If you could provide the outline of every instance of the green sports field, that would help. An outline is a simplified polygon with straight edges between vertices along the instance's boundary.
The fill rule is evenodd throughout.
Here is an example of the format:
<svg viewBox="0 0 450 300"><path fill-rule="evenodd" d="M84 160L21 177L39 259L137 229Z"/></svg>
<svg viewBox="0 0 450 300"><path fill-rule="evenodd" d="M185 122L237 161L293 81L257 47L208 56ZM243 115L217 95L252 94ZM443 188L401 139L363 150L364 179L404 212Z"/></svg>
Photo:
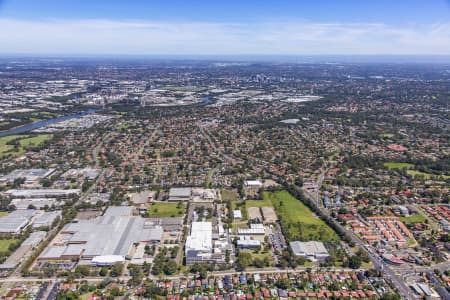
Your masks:
<svg viewBox="0 0 450 300"><path fill-rule="evenodd" d="M182 217L184 213L186 208L184 203L182 203L181 207L178 207L178 203L153 203L149 209L149 216L152 217Z"/></svg>
<svg viewBox="0 0 450 300"><path fill-rule="evenodd" d="M307 241L314 240L326 242L339 241L339 238L335 232L322 220L318 217L304 204L286 191L282 191L278 192L264 192L264 199L269 199L275 208L288 240L296 240Z"/></svg>

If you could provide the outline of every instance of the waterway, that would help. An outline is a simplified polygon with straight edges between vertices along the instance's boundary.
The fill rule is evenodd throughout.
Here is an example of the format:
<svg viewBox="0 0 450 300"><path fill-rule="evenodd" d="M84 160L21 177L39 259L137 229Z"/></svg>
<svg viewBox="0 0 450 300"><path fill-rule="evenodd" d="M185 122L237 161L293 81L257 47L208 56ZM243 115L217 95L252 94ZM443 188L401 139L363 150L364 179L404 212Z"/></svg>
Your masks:
<svg viewBox="0 0 450 300"><path fill-rule="evenodd" d="M67 120L80 117L89 114L94 113L98 110L93 109L89 109L89 110L75 114L67 115L51 119L39 121L27 124L3 131L0 131L0 137L25 133L36 129L44 127L48 125Z"/></svg>

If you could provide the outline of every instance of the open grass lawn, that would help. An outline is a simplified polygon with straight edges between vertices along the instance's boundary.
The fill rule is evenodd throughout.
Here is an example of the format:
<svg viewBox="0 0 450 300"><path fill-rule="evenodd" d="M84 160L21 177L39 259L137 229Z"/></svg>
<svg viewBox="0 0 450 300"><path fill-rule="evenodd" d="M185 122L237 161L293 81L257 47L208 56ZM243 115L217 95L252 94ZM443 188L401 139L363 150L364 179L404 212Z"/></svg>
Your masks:
<svg viewBox="0 0 450 300"><path fill-rule="evenodd" d="M423 172L414 170L408 170L407 173L412 176L418 175L422 175L425 179L429 179L433 176L441 177L445 179L449 179L450 177L449 175L437 175Z"/></svg>
<svg viewBox="0 0 450 300"><path fill-rule="evenodd" d="M184 214L186 207L184 203L183 202L180 208L178 203L153 203L149 209L149 216L152 217L182 217Z"/></svg>
<svg viewBox="0 0 450 300"><path fill-rule="evenodd" d="M128 122L124 122L122 123L117 126L116 125L116 129L122 130L123 129L128 129L130 125Z"/></svg>
<svg viewBox="0 0 450 300"><path fill-rule="evenodd" d="M0 158L9 155L13 156L17 156L22 155L25 151L27 147L32 146L38 146L45 141L50 140L53 136L50 134L44 134L40 135L33 136L23 135L13 135L0 138ZM12 145L8 145L7 143L15 139L19 139L19 147L16 148Z"/></svg>
<svg viewBox="0 0 450 300"><path fill-rule="evenodd" d="M8 152L12 151L14 148L15 147L11 145L7 145L6 143L17 138L19 136L15 135L11 135L13 136L9 136L1 137L0 140L0 158L1 158L9 153Z"/></svg>
<svg viewBox="0 0 450 300"><path fill-rule="evenodd" d="M8 247L12 244L17 242L17 240L15 239L0 239L0 252L6 252L8 251Z"/></svg>
<svg viewBox="0 0 450 300"><path fill-rule="evenodd" d="M236 190L226 189L222 189L221 192L221 197L223 201L234 201L238 199L238 194Z"/></svg>
<svg viewBox="0 0 450 300"><path fill-rule="evenodd" d="M263 200L248 200L246 201L246 205L247 209L250 207L260 207L269 206L273 206L271 199L265 196L264 196Z"/></svg>
<svg viewBox="0 0 450 300"><path fill-rule="evenodd" d="M401 217L401 221L405 223L424 223L426 219L423 215L417 213L407 217Z"/></svg>
<svg viewBox="0 0 450 300"><path fill-rule="evenodd" d="M266 258L266 256L269 260L271 265L275 264L274 263L273 256L272 256L270 251L265 252L264 254L262 250L261 250L257 253L256 253L252 250L241 250L241 252L245 252L250 253L250 254L253 260L257 258L261 260L267 259Z"/></svg>
<svg viewBox="0 0 450 300"><path fill-rule="evenodd" d="M416 244L418 244L416 240L412 238L407 238L407 246L410 247L414 247L418 245Z"/></svg>
<svg viewBox="0 0 450 300"><path fill-rule="evenodd" d="M8 215L9 213L4 211L0 211L0 217L3 217Z"/></svg>
<svg viewBox="0 0 450 300"><path fill-rule="evenodd" d="M38 146L44 142L49 140L54 136L50 134L42 134L40 135L35 136L31 137L28 137L20 140L20 145L25 148L29 146Z"/></svg>
<svg viewBox="0 0 450 300"><path fill-rule="evenodd" d="M414 166L413 164L397 162L385 162L384 165L385 166L389 169L401 169L405 168L409 170L410 169L414 168Z"/></svg>
<svg viewBox="0 0 450 300"><path fill-rule="evenodd" d="M335 241L339 241L339 238L335 232L322 220L318 217L304 204L286 191L282 191L278 192L264 192L264 198L270 200L275 208L283 228L286 233L286 238L291 241L296 240L306 241L313 240L326 242Z"/></svg>
<svg viewBox="0 0 450 300"><path fill-rule="evenodd" d="M328 157L329 162L330 161L334 161L339 155L339 154L338 152L334 152L333 154Z"/></svg>
<svg viewBox="0 0 450 300"><path fill-rule="evenodd" d="M407 170L407 174L411 175L409 176L422 175L425 179L429 179L434 174L431 174L415 170L414 169L415 166L413 164L396 162L385 162L383 165L387 167L389 169L401 169L406 168ZM446 178L450 178L450 176L446 175L441 176L446 179Z"/></svg>
<svg viewBox="0 0 450 300"><path fill-rule="evenodd" d="M421 175L426 179L428 179L433 175L419 171L413 170L408 170L407 173L408 174L412 176Z"/></svg>
<svg viewBox="0 0 450 300"><path fill-rule="evenodd" d="M240 228L248 228L248 226L246 222L244 221L241 221L237 222L233 222L232 225L232 230L234 234L237 234L237 230Z"/></svg>

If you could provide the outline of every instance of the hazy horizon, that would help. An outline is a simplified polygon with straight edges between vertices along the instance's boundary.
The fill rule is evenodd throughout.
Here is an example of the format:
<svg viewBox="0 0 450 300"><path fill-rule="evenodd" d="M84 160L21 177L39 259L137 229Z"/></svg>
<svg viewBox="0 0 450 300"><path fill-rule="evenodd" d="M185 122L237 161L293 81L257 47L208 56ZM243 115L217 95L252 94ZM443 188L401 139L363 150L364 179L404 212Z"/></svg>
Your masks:
<svg viewBox="0 0 450 300"><path fill-rule="evenodd" d="M322 0L311 2L286 0L282 1L240 1L214 2L198 0L186 2L177 0L167 1L133 1L98 0L86 2L79 1L33 0L0 0L0 54L38 55L66 55L70 56L89 55L207 55L215 56L236 55L275 55L288 56L307 55L450 55L450 0L439 0L359 1L355 0L341 1Z"/></svg>

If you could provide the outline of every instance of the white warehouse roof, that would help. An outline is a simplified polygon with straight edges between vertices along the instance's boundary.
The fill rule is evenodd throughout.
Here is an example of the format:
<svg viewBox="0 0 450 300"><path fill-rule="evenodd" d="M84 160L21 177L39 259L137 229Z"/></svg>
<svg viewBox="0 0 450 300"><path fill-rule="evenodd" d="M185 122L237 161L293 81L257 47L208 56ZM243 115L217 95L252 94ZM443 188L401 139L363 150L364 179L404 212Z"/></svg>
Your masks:
<svg viewBox="0 0 450 300"><path fill-rule="evenodd" d="M186 238L186 250L210 251L212 250L212 222L192 222L190 235Z"/></svg>

